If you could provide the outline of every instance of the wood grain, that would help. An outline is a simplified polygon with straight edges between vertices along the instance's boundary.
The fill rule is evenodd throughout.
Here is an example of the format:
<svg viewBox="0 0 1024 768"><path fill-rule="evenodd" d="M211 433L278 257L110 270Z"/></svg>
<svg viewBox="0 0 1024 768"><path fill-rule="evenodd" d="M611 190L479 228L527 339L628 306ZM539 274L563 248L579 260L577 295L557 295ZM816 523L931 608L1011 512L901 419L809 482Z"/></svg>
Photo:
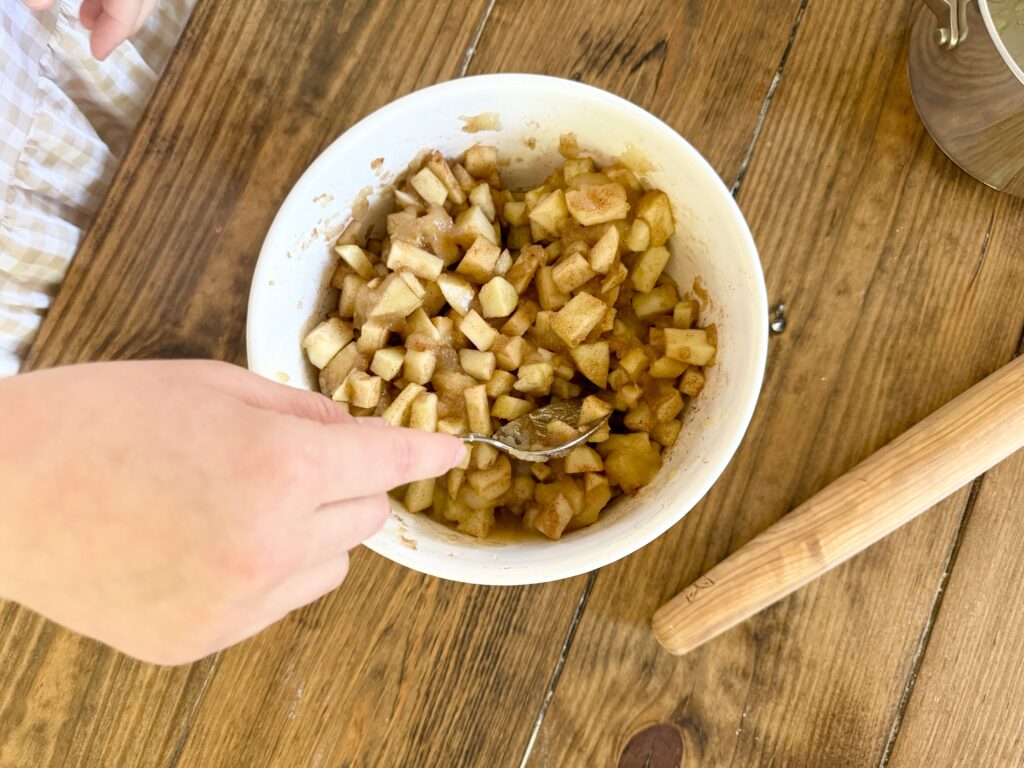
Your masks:
<svg viewBox="0 0 1024 768"><path fill-rule="evenodd" d="M1020 714L1024 707L1024 660L1020 652L1020 639L1024 634L1024 612L1021 608L1020 589L1024 579L1024 547L1020 533L1020 512L1024 507L1024 456L1018 456L991 472L983 479L914 689L889 765L893 768L927 765L1021 765L1024 760L1024 736Z"/></svg>
<svg viewBox="0 0 1024 768"><path fill-rule="evenodd" d="M917 424L827 486L705 574L663 606L652 617L652 628L658 641L671 653L685 654L828 572L920 515L1024 447L1024 357L999 369Z"/></svg>
<svg viewBox="0 0 1024 768"><path fill-rule="evenodd" d="M924 416L1010 359L1024 323L1021 295L1024 269L1011 243L1022 241L1019 204L985 189L957 170L927 138L913 110L905 74L907 28L916 4L906 0L859 15L852 6L809 3L739 197L764 259L770 295L787 302L790 329L772 342L765 388L751 430L726 475L684 522L643 551L600 572L529 764L615 764L634 736L658 722L681 733L684 765L876 766L887 746L968 498L966 491L803 591L680 660L659 649L646 624L656 607L793 507Z"/></svg>
<svg viewBox="0 0 1024 768"><path fill-rule="evenodd" d="M542 587L495 589L452 585L403 570L366 551L357 552L345 587L239 647L189 668L161 671L138 665L7 604L0 609L0 766L519 765L529 743L531 765L876 765L894 728L959 525L966 493L750 623L679 662L657 650L646 619L671 594L861 458L1009 359L1021 332L1024 271L1014 244L1024 240L1023 209L960 175L926 138L909 102L903 53L912 0L878 5L878 12L797 0L764 3L491 1L259 0L200 4L29 360L34 368L101 358L203 356L242 362L247 286L262 237L289 187L325 144L362 116L409 90L468 71L537 71L575 77L632 98L683 132L731 184L747 174L740 193L767 266L770 295L787 300L791 329L773 342L764 396L750 434L725 477L685 522L637 555L602 571L588 600L585 578ZM788 50L789 58L763 127L759 119Z"/></svg>

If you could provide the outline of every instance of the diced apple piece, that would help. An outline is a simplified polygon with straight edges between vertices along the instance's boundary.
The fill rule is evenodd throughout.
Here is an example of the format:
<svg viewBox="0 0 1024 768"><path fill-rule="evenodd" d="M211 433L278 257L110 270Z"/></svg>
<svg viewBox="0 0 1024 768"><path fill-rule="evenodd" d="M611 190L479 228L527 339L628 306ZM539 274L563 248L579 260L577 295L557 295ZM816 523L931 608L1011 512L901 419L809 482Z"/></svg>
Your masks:
<svg viewBox="0 0 1024 768"><path fill-rule="evenodd" d="M425 207L424 202L416 192L410 187L395 189L395 203L397 207L409 212L414 213L422 212Z"/></svg>
<svg viewBox="0 0 1024 768"><path fill-rule="evenodd" d="M465 372L480 381L489 381L496 369L495 355L491 352L486 352L470 349L463 349L459 351L459 363Z"/></svg>
<svg viewBox="0 0 1024 768"><path fill-rule="evenodd" d="M456 163L451 166L453 174L456 178L462 190L468 193L478 182L469 173L461 163Z"/></svg>
<svg viewBox="0 0 1024 768"><path fill-rule="evenodd" d="M465 401L469 428L471 432L487 436L492 434L492 425L488 400L485 385L481 384L464 390L463 395Z"/></svg>
<svg viewBox="0 0 1024 768"><path fill-rule="evenodd" d="M569 353L579 371L589 380L597 386L604 389L607 385L610 361L609 346L606 341L600 341L590 344L580 344L570 348Z"/></svg>
<svg viewBox="0 0 1024 768"><path fill-rule="evenodd" d="M567 379L560 378L556 376L553 380L551 387L551 394L559 399L566 400L577 397L581 391L581 387Z"/></svg>
<svg viewBox="0 0 1024 768"><path fill-rule="evenodd" d="M516 379L515 375L508 371L502 370L495 370L487 382L486 388L488 397L495 398L507 394L512 391L512 388Z"/></svg>
<svg viewBox="0 0 1024 768"><path fill-rule="evenodd" d="M629 168L617 165L605 169L604 173L613 181L621 184L626 188L628 192L639 193L643 190L639 181L635 175Z"/></svg>
<svg viewBox="0 0 1024 768"><path fill-rule="evenodd" d="M582 401L579 419L580 425L589 427L595 423L606 418L611 414L613 409L610 404L595 395L590 395Z"/></svg>
<svg viewBox="0 0 1024 768"><path fill-rule="evenodd" d="M335 355L321 371L319 377L319 383L320 391L325 395L333 398L339 391L349 373L354 369L365 370L366 358L360 354L356 342L350 342Z"/></svg>
<svg viewBox="0 0 1024 768"><path fill-rule="evenodd" d="M481 351L488 351L494 343L498 336L498 332L492 327L474 310L470 310L458 323L459 330Z"/></svg>
<svg viewBox="0 0 1024 768"><path fill-rule="evenodd" d="M505 203L503 210L503 217L508 224L513 227L526 225L529 220L527 214L525 202L512 201Z"/></svg>
<svg viewBox="0 0 1024 768"><path fill-rule="evenodd" d="M470 247L478 238L484 238L495 245L499 245L499 239L494 226L480 207L474 205L463 211L456 216L453 235L456 242L464 248Z"/></svg>
<svg viewBox="0 0 1024 768"><path fill-rule="evenodd" d="M454 397L460 397L465 389L479 384L474 378L462 372L453 370L446 370L442 368L436 372L432 379L432 383L436 391L443 396Z"/></svg>
<svg viewBox="0 0 1024 768"><path fill-rule="evenodd" d="M567 208L565 195L561 189L557 189L552 192L537 202L528 215L529 221L541 227L544 232L555 237L560 235L569 221L569 213Z"/></svg>
<svg viewBox="0 0 1024 768"><path fill-rule="evenodd" d="M451 201L456 204L463 204L466 200L466 196L452 170L443 156L439 151L433 151L427 159L426 165L443 184ZM444 204L442 200L438 205Z"/></svg>
<svg viewBox="0 0 1024 768"><path fill-rule="evenodd" d="M526 291L539 268L546 264L548 256L543 247L531 244L523 247L518 257L508 272L505 277L516 289L520 295Z"/></svg>
<svg viewBox="0 0 1024 768"><path fill-rule="evenodd" d="M677 302L677 291L675 285L671 283L666 283L658 286L646 293L637 293L633 295L631 303L637 316L642 319L647 319L672 311Z"/></svg>
<svg viewBox="0 0 1024 768"><path fill-rule="evenodd" d="M623 420L627 429L634 432L650 432L656 424L656 419L652 410L648 404L643 400L638 400L626 413Z"/></svg>
<svg viewBox="0 0 1024 768"><path fill-rule="evenodd" d="M652 481L661 467L662 463L661 457L655 448L648 443L647 447L630 450L622 448L612 451L605 456L604 463L605 472L610 482L616 484L627 494L632 494Z"/></svg>
<svg viewBox="0 0 1024 768"><path fill-rule="evenodd" d="M431 318L437 315L446 304L446 300L437 282L435 281L426 281L424 285L424 296L422 300L422 308L426 315Z"/></svg>
<svg viewBox="0 0 1024 768"><path fill-rule="evenodd" d="M496 211L490 187L487 183L481 183L473 188L469 194L469 199L472 205L476 205L482 210L489 220L493 222L496 216Z"/></svg>
<svg viewBox="0 0 1024 768"><path fill-rule="evenodd" d="M501 500L501 505L505 507L514 509L523 505L532 500L534 494L535 482L532 477L525 475L517 475L512 478L511 486L509 490Z"/></svg>
<svg viewBox="0 0 1024 768"><path fill-rule="evenodd" d="M663 246L675 232L674 222L668 197L662 190L652 190L645 193L636 204L636 214L637 218L645 221L649 228L649 247Z"/></svg>
<svg viewBox="0 0 1024 768"><path fill-rule="evenodd" d="M433 502L436 481L435 477L411 482L407 487L404 497L403 502L408 511L414 513L423 511L430 507Z"/></svg>
<svg viewBox="0 0 1024 768"><path fill-rule="evenodd" d="M529 226L520 226L518 227L512 227L509 231L506 240L506 246L512 250L516 250L524 248L532 243L531 232Z"/></svg>
<svg viewBox="0 0 1024 768"><path fill-rule="evenodd" d="M691 299L678 302L673 309L673 326L680 329L688 329L692 327L698 318L699 309L699 305L696 300Z"/></svg>
<svg viewBox="0 0 1024 768"><path fill-rule="evenodd" d="M578 252L561 261L551 269L551 276L556 286L562 293L567 294L578 288L593 278L595 274L586 258Z"/></svg>
<svg viewBox="0 0 1024 768"><path fill-rule="evenodd" d="M619 241L619 230L614 226L609 226L601 237L589 251L589 263L593 272L604 275L608 273L612 268L618 255Z"/></svg>
<svg viewBox="0 0 1024 768"><path fill-rule="evenodd" d="M716 350L713 345L709 343L707 332L703 329L687 329L665 328L664 332L665 336L665 353L667 357L692 365L701 366L707 365L713 360Z"/></svg>
<svg viewBox="0 0 1024 768"><path fill-rule="evenodd" d="M624 282L629 273L627 268L622 264L618 263L610 271L602 282L601 287L602 295L615 290Z"/></svg>
<svg viewBox="0 0 1024 768"><path fill-rule="evenodd" d="M428 343L441 344L441 335L422 307L416 310L407 317L404 324L403 335L406 341L406 345L411 348L415 347L422 348Z"/></svg>
<svg viewBox="0 0 1024 768"><path fill-rule="evenodd" d="M350 274L345 276L339 298L338 311L340 317L347 319L353 318L356 304L356 298L360 291L368 282L357 275Z"/></svg>
<svg viewBox="0 0 1024 768"><path fill-rule="evenodd" d="M559 539L573 516L573 510L568 501L563 495L559 494L552 500L543 506L533 522L534 528L553 541Z"/></svg>
<svg viewBox="0 0 1024 768"><path fill-rule="evenodd" d="M348 401L354 406L362 408L375 408L380 401L382 391L383 379L378 376L371 376L361 371L352 370L346 379Z"/></svg>
<svg viewBox="0 0 1024 768"><path fill-rule="evenodd" d="M536 276L536 284L539 302L542 309L547 310L557 310L566 305L570 298L570 294L560 289L554 280L552 267L544 266L539 269Z"/></svg>
<svg viewBox="0 0 1024 768"><path fill-rule="evenodd" d="M578 190L585 187L596 186L601 186L610 184L611 180L608 176L601 172L590 171L573 176L566 181L566 186L571 190Z"/></svg>
<svg viewBox="0 0 1024 768"><path fill-rule="evenodd" d="M522 416L534 409L534 407L529 401L503 394L496 397L494 404L491 409L491 414L493 417L505 420L513 420Z"/></svg>
<svg viewBox="0 0 1024 768"><path fill-rule="evenodd" d="M494 525L495 521L493 509L489 508L483 508L474 510L457 524L457 530L477 538L486 538L489 534Z"/></svg>
<svg viewBox="0 0 1024 768"><path fill-rule="evenodd" d="M616 183L612 183L584 187L565 193L565 204L575 220L585 226L605 223L625 218L630 211L625 188Z"/></svg>
<svg viewBox="0 0 1024 768"><path fill-rule="evenodd" d="M388 325L378 321L372 320L364 323L360 330L360 334L356 342L357 347L359 352L367 356L371 356L386 346L390 333Z"/></svg>
<svg viewBox="0 0 1024 768"><path fill-rule="evenodd" d="M402 347L391 347L378 350L374 353L370 369L372 372L386 381L391 381L397 376L403 365L405 356L405 349Z"/></svg>
<svg viewBox="0 0 1024 768"><path fill-rule="evenodd" d="M625 450L631 452L635 452L650 447L650 439L648 434L644 433L614 433L602 444L597 446L596 450L606 461L609 454L615 450Z"/></svg>
<svg viewBox="0 0 1024 768"><path fill-rule="evenodd" d="M484 318L506 317L514 311L519 301L519 295L515 288L504 277L494 276L480 290L479 296Z"/></svg>
<svg viewBox="0 0 1024 768"><path fill-rule="evenodd" d="M542 482L550 478L554 471L546 464L542 463L532 463L530 466L530 472L537 481Z"/></svg>
<svg viewBox="0 0 1024 768"><path fill-rule="evenodd" d="M467 473L467 482L474 491L489 502L494 503L510 489L512 484L511 464L507 456L501 455L490 469L484 470L472 470Z"/></svg>
<svg viewBox="0 0 1024 768"><path fill-rule="evenodd" d="M470 174L478 179L488 179L498 170L497 161L497 147L477 144L466 150L462 163Z"/></svg>
<svg viewBox="0 0 1024 768"><path fill-rule="evenodd" d="M315 327L304 339L303 346L310 361L319 369L323 369L337 353L351 341L354 335L351 323L346 322L337 318L330 318Z"/></svg>
<svg viewBox="0 0 1024 768"><path fill-rule="evenodd" d="M696 397L702 390L705 384L705 377L701 369L690 366L683 374L679 384L679 390L681 393L691 397Z"/></svg>
<svg viewBox="0 0 1024 768"><path fill-rule="evenodd" d="M581 174L592 172L594 169L594 163L593 159L587 156L582 157L567 159L563 167L563 177L567 181Z"/></svg>
<svg viewBox="0 0 1024 768"><path fill-rule="evenodd" d="M651 433L651 437L658 443L666 448L670 447L675 444L680 433L682 424L680 420L675 420L668 422L659 424L655 426Z"/></svg>
<svg viewBox="0 0 1024 768"><path fill-rule="evenodd" d="M493 270L495 275L500 276L505 276L511 268L513 264L513 260L509 251L507 248L503 249L496 262Z"/></svg>
<svg viewBox="0 0 1024 768"><path fill-rule="evenodd" d="M608 481L603 475L589 473L585 475L585 493L582 511L576 514L573 519L573 524L580 527L591 525L596 522L600 514L611 499L612 495Z"/></svg>
<svg viewBox="0 0 1024 768"><path fill-rule="evenodd" d="M351 244L345 244L335 246L335 251L341 258L348 265L361 277L365 280L369 280L376 276L372 262L366 252L357 245Z"/></svg>
<svg viewBox="0 0 1024 768"><path fill-rule="evenodd" d="M416 221L417 215L415 211L411 210L403 210L388 215L386 219L386 230L389 237L393 237L400 232L405 231Z"/></svg>
<svg viewBox="0 0 1024 768"><path fill-rule="evenodd" d="M521 365L518 371L518 378L514 386L515 390L528 394L544 395L549 393L554 376L553 366L548 362Z"/></svg>
<svg viewBox="0 0 1024 768"><path fill-rule="evenodd" d="M580 474L590 472L599 472L603 470L603 463L601 458L594 449L586 445L580 445L575 448L566 456L564 468L567 474Z"/></svg>
<svg viewBox="0 0 1024 768"><path fill-rule="evenodd" d="M670 257L669 251L662 246L656 246L648 249L638 258L631 273L631 277L636 291L640 293L650 292L655 286Z"/></svg>
<svg viewBox="0 0 1024 768"><path fill-rule="evenodd" d="M646 221L640 218L636 218L630 226L625 242L626 247L630 252L641 253L647 250L650 246L650 229Z"/></svg>
<svg viewBox="0 0 1024 768"><path fill-rule="evenodd" d="M667 382L663 382L665 388L648 399L655 424L666 423L675 419L683 409L683 402L681 393Z"/></svg>
<svg viewBox="0 0 1024 768"><path fill-rule="evenodd" d="M687 364L678 361L667 357L661 357L653 362L650 367L648 372L652 378L663 379L675 379L684 373L687 368Z"/></svg>
<svg viewBox="0 0 1024 768"><path fill-rule="evenodd" d="M409 179L410 183L414 189L425 201L438 205L443 205L447 199L449 192L443 181L428 167L424 167Z"/></svg>
<svg viewBox="0 0 1024 768"><path fill-rule="evenodd" d="M437 422L437 432L457 436L465 435L469 431L468 422L464 414L458 414L458 415L439 418Z"/></svg>
<svg viewBox="0 0 1024 768"><path fill-rule="evenodd" d="M521 337L499 335L492 346L492 350L495 354L497 367L504 371L513 371L520 367L526 352L527 342Z"/></svg>
<svg viewBox="0 0 1024 768"><path fill-rule="evenodd" d="M483 443L477 443L472 445L472 459L471 463L474 468L483 470L487 470L494 466L498 459L500 454L494 447Z"/></svg>
<svg viewBox="0 0 1024 768"><path fill-rule="evenodd" d="M433 351L409 349L406 353L403 370L403 377L406 381L424 385L430 382L436 368L437 356Z"/></svg>
<svg viewBox="0 0 1024 768"><path fill-rule="evenodd" d="M422 297L416 294L410 284L397 273L387 276L382 286L380 297L376 304L371 311L369 317L384 323L406 317L414 310L422 305Z"/></svg>
<svg viewBox="0 0 1024 768"><path fill-rule="evenodd" d="M512 316L505 323L501 329L501 333L510 336L521 336L528 330L535 320L539 308L536 303L528 299L523 299L519 304Z"/></svg>
<svg viewBox="0 0 1024 768"><path fill-rule="evenodd" d="M649 360L641 347L633 347L625 353L619 362L619 368L625 371L632 382L638 379L641 373L646 370L649 364Z"/></svg>
<svg viewBox="0 0 1024 768"><path fill-rule="evenodd" d="M438 413L438 396L431 392L422 392L411 402L409 414L409 427L423 431L432 432L437 431Z"/></svg>
<svg viewBox="0 0 1024 768"><path fill-rule="evenodd" d="M501 249L485 237L478 237L474 242L456 268L456 272L472 282L483 284L489 281L493 275L494 268L501 253Z"/></svg>
<svg viewBox="0 0 1024 768"><path fill-rule="evenodd" d="M431 281L437 280L444 266L443 260L424 250L413 245L400 240L393 240L388 256L387 263L388 268L395 271L407 271L418 277Z"/></svg>
<svg viewBox="0 0 1024 768"><path fill-rule="evenodd" d="M571 299L562 309L557 312L552 321L552 330L571 348L580 344L601 321L605 315L607 308L604 302L587 293L580 293Z"/></svg>
<svg viewBox="0 0 1024 768"><path fill-rule="evenodd" d="M462 277L447 272L440 275L437 281L438 286L447 303L461 315L467 314L471 304L476 295L475 289L467 280Z"/></svg>
<svg viewBox="0 0 1024 768"><path fill-rule="evenodd" d="M415 383L408 383L402 391L383 412L382 416L386 422L392 426L403 426L407 423L412 402L425 391L424 387Z"/></svg>

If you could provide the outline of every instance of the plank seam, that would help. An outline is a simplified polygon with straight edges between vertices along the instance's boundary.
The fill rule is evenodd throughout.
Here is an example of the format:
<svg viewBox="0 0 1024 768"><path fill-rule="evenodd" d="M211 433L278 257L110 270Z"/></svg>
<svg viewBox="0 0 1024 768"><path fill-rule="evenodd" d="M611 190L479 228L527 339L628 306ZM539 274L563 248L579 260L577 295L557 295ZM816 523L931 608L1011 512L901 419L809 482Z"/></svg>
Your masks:
<svg viewBox="0 0 1024 768"><path fill-rule="evenodd" d="M567 630L561 651L537 714L534 724L518 768L526 768L550 704L552 700L568 655L573 644L578 626L581 620L599 571L593 571L589 575Z"/></svg>
<svg viewBox="0 0 1024 768"><path fill-rule="evenodd" d="M887 741L880 760L878 768L887 768L902 727L908 705L916 686L917 681L937 619L944 601L945 592L959 553L968 523L976 503L985 475L983 474L974 480L959 523L958 528L943 571L933 603L916 648L907 680L896 711Z"/></svg>
<svg viewBox="0 0 1024 768"><path fill-rule="evenodd" d="M465 77L477 48L478 44L481 39L486 25L497 0L490 0L482 15L469 46L466 51L462 65L460 69L458 77L460 78Z"/></svg>
<svg viewBox="0 0 1024 768"><path fill-rule="evenodd" d="M217 652L213 657L213 660L206 674L199 692L190 710L180 735L176 743L167 768L176 768L193 725L199 708L203 700L217 668L221 653Z"/></svg>
<svg viewBox="0 0 1024 768"><path fill-rule="evenodd" d="M802 0L794 21L788 41L762 104L745 154L735 180L730 190L732 197L736 198L745 177L762 130L769 109L782 78L783 72L791 52L809 0Z"/></svg>
<svg viewBox="0 0 1024 768"><path fill-rule="evenodd" d="M972 288L980 272L987 253L990 240L995 220L995 212L994 209L981 244L978 260L967 287L968 292Z"/></svg>

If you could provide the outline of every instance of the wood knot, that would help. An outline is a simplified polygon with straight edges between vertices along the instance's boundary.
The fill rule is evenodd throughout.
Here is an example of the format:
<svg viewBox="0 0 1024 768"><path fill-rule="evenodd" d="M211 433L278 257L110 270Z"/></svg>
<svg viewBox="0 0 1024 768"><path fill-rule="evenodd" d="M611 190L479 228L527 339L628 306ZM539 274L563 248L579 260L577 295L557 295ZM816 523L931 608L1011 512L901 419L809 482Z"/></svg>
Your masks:
<svg viewBox="0 0 1024 768"><path fill-rule="evenodd" d="M641 730L631 737L620 757L618 768L681 768L683 754L683 737L678 727L671 723L657 723Z"/></svg>

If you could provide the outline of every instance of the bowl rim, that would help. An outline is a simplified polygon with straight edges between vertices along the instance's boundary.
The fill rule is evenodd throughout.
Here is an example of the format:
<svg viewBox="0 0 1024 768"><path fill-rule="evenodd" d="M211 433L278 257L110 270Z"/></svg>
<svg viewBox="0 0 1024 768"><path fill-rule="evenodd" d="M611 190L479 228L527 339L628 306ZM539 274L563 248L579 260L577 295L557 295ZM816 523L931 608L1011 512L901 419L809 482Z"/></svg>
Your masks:
<svg viewBox="0 0 1024 768"><path fill-rule="evenodd" d="M501 73L463 77L430 85L387 103L361 119L332 141L296 180L278 210L264 240L253 275L247 307L246 347L249 370L264 370L248 318L253 316L273 256L267 250L290 225L281 213L305 199L307 185L333 164L340 147L374 131L376 125L389 121L391 115L434 104L451 92L471 92L479 87L492 93L495 88L563 89L576 97L599 101L627 113L678 145L706 178L709 194L718 195L732 219L757 294L754 375L747 380L745 397L732 405L739 413L738 427L724 440L724 446L711 461L704 480L688 494L694 501L684 510L680 504L667 508L656 523L622 536L618 545L594 551L594 556L567 563L553 558L549 568L537 573L522 569L481 569L477 563L465 563L452 556L443 560L423 556L383 530L364 543L368 548L398 564L424 574L458 582L496 586L526 585L572 578L605 566L645 547L683 519L703 499L728 466L748 430L763 384L768 352L768 297L761 260L748 224L733 195L710 163L679 133L655 115L625 99L599 88L570 79L526 73Z"/></svg>

